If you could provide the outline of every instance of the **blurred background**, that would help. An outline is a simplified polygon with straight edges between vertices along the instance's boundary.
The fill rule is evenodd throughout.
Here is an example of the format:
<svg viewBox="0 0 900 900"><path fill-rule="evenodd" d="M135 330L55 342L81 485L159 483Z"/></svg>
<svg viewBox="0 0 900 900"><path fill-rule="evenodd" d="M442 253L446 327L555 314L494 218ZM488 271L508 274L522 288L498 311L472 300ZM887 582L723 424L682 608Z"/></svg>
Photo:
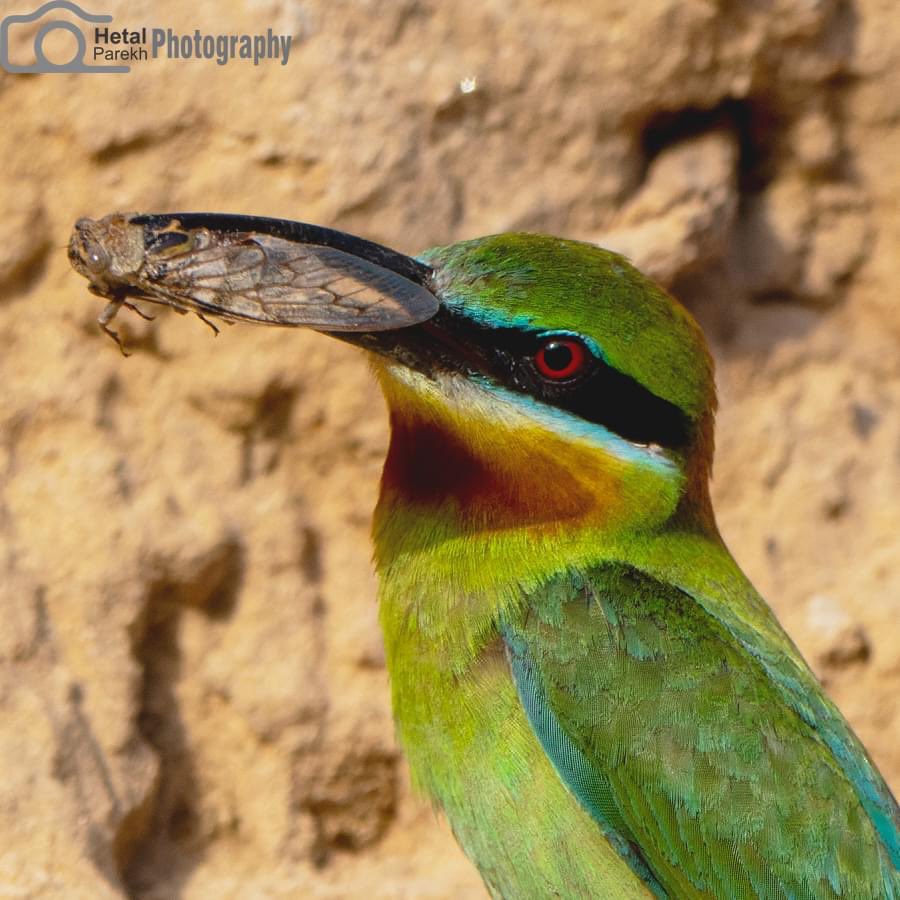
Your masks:
<svg viewBox="0 0 900 900"><path fill-rule="evenodd" d="M394 742L367 533L387 434L383 405L360 353L314 334L238 325L215 337L201 321L160 310L152 323L123 312L116 322L134 354L126 360L95 325L102 304L69 267L64 248L74 219L117 211L213 210L294 218L354 232L406 252L501 230L538 230L602 243L627 253L686 303L706 327L717 361L721 406L714 494L724 537L857 730L896 792L900 787L900 415L900 23L892 0L495 0L463 5L431 0L267 0L198 4L89 1L88 12L113 14L112 28L165 27L181 33L292 35L289 63L151 59L122 74L0 74L0 559L0 896L81 898L483 898L481 883L436 815L409 791L405 766ZM29 55L39 22L9 31L9 54ZM33 11L17 2L0 4L3 16ZM44 50L71 56L60 33Z"/></svg>

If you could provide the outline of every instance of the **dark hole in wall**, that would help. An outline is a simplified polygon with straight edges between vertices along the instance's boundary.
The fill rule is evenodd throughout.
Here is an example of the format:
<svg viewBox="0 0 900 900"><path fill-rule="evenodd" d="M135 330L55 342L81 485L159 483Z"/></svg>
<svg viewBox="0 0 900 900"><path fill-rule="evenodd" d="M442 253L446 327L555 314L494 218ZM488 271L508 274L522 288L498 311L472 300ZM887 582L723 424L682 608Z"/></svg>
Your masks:
<svg viewBox="0 0 900 900"><path fill-rule="evenodd" d="M657 112L646 121L641 132L641 145L645 171L660 152L672 145L710 131L727 129L733 131L737 137L739 149L738 180L741 193L760 191L773 178L777 141L783 125L776 112L757 100L727 98L711 108L687 107L679 110Z"/></svg>

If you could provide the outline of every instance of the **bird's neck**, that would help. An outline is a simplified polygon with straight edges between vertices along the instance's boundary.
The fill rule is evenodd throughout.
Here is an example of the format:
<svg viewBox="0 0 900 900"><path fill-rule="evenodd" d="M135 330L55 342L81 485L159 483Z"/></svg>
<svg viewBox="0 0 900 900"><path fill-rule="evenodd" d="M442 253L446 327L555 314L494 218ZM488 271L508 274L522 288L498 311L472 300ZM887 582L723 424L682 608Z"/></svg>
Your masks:
<svg viewBox="0 0 900 900"><path fill-rule="evenodd" d="M720 544L711 519L683 507L685 487L683 471L664 460L650 464L565 435L491 404L483 392L446 401L446 391L434 392L424 383L399 380L382 370L381 378L390 411L392 432L374 523L376 562L382 585L383 615L407 617L413 608L420 627L424 617L439 629L466 630L440 639L461 646L478 643L473 633L495 621L503 611L524 602L529 592L553 577L613 559L627 559L633 546L664 546L668 534L685 533Z"/></svg>

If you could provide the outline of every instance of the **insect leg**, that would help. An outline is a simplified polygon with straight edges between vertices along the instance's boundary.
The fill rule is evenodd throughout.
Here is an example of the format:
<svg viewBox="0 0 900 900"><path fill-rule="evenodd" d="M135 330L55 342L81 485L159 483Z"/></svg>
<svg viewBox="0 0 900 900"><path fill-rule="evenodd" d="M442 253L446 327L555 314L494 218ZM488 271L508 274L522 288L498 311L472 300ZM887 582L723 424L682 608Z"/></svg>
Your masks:
<svg viewBox="0 0 900 900"><path fill-rule="evenodd" d="M145 312L134 304L124 299L121 303L128 309L136 313L145 320L149 321L153 321L156 317Z"/></svg>
<svg viewBox="0 0 900 900"><path fill-rule="evenodd" d="M216 335L220 334L220 330L215 323L206 318L203 314L199 312L194 313L206 324L211 328Z"/></svg>
<svg viewBox="0 0 900 900"><path fill-rule="evenodd" d="M97 320L102 330L116 342L122 354L126 357L130 355L125 349L124 345L118 333L109 327L109 324L117 314L125 299L115 299L110 301L101 313Z"/></svg>

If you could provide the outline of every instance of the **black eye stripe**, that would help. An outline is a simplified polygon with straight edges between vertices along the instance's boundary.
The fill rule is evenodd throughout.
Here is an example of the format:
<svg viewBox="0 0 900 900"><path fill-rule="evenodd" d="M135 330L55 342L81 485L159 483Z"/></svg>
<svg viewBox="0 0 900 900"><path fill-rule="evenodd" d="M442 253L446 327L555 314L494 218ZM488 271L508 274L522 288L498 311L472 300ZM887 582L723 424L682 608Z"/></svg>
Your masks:
<svg viewBox="0 0 900 900"><path fill-rule="evenodd" d="M690 420L679 408L649 391L633 379L599 361L593 372L572 387L552 399L556 406L572 412L584 419L601 425L630 441L643 444L655 444L673 449L685 446L689 441L691 430Z"/></svg>
<svg viewBox="0 0 900 900"><path fill-rule="evenodd" d="M501 386L534 397L544 403L568 411L589 422L601 425L622 438L638 444L652 444L671 449L685 448L694 436L695 424L678 406L652 393L637 381L614 368L590 352L585 341L586 364L572 377L558 380L541 376L534 355L550 335L545 332L482 325L443 306L433 318L413 327L373 334L361 333L355 334L335 333L334 336L387 356L408 367L430 375L440 372L459 372L469 376L485 376Z"/></svg>
<svg viewBox="0 0 900 900"><path fill-rule="evenodd" d="M467 353L469 370L488 375L501 384L573 413L584 420L600 425L634 443L653 444L672 449L687 446L693 433L693 425L689 417L676 405L654 394L634 379L611 366L593 354L585 343L581 341L587 355L585 366L570 380L555 382L542 376L535 363L535 353L554 335L517 329L486 327L458 315L439 314L439 327L452 333L455 339L478 351ZM561 339L574 336L559 333Z"/></svg>

